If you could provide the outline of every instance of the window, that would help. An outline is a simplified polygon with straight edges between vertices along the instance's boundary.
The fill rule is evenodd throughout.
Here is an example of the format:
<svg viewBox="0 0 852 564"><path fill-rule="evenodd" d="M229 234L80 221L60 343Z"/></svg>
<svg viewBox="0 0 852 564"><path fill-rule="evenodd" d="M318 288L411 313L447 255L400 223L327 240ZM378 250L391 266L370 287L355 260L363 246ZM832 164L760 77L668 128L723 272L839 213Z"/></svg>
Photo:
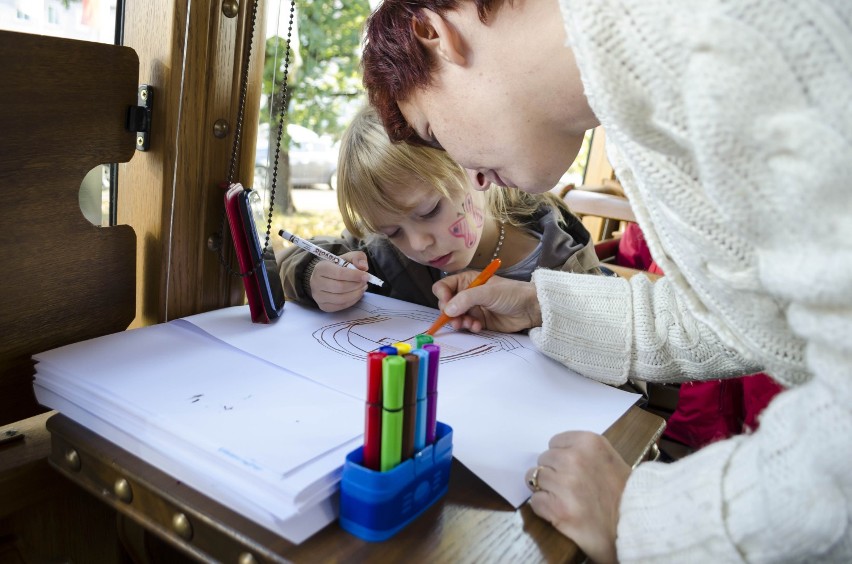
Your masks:
<svg viewBox="0 0 852 564"><path fill-rule="evenodd" d="M287 110L287 127L282 137L276 186L273 225L287 225L289 230L307 239L315 235L339 235L343 229L336 198L337 162L340 137L354 114L366 99L361 83L360 66L360 33L371 6L367 1L340 2L305 0L296 3L288 73L289 106ZM274 0L267 6L266 56L260 105L254 186L261 196L262 205L268 210L269 198L281 100L281 80L284 74L284 59L289 22L289 0ZM267 226L265 221L257 226L263 240ZM274 235L270 241L276 246L284 244Z"/></svg>

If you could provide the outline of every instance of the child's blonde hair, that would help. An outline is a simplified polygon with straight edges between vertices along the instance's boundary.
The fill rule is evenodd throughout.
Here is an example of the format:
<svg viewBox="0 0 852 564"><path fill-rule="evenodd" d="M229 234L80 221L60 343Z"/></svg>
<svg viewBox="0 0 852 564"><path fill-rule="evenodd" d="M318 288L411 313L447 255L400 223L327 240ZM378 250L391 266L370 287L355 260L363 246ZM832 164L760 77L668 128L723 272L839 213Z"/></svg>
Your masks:
<svg viewBox="0 0 852 564"><path fill-rule="evenodd" d="M469 180L466 171L451 159L446 152L434 148L391 142L374 108L365 105L356 115L342 137L338 163L338 205L346 229L356 237L379 234L376 218L378 214L406 214L412 210L402 209L392 193L400 184L415 178L431 185L444 196L456 200L467 190ZM513 188L493 187L486 192L487 206L492 216L507 223L519 226L527 224L543 201L560 211L568 209L562 201L553 193L531 194Z"/></svg>

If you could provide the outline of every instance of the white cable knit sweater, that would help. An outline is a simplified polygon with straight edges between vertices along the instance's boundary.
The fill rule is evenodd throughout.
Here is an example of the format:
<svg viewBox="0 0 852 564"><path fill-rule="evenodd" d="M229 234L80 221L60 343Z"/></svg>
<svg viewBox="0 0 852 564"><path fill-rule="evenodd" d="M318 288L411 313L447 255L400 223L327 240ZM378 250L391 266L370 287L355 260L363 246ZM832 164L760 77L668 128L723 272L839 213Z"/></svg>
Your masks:
<svg viewBox="0 0 852 564"><path fill-rule="evenodd" d="M560 0L570 45L574 50L590 103L608 134L610 159L630 199L653 255L667 275L654 285L641 276L628 281L539 270L535 275L544 326L530 333L539 349L590 378L618 385L629 376L647 380L712 379L764 370L788 388L766 408L758 432L711 445L674 464L644 463L632 473L621 502L617 547L621 562L852 561L852 3L848 0Z"/></svg>

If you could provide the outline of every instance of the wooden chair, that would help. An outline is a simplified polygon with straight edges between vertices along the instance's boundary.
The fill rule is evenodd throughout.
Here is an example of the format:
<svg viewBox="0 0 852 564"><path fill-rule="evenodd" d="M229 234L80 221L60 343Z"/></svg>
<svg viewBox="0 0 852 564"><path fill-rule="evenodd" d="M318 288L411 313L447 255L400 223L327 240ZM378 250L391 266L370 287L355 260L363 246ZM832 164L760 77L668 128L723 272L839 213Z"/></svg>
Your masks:
<svg viewBox="0 0 852 564"><path fill-rule="evenodd" d="M567 185L561 190L560 195L575 215L581 218L588 216L601 217L600 227L593 235L594 239L600 242L612 237L614 233L618 231L622 221L635 222L635 217L629 204L619 184L612 182L600 185L584 185L578 187L572 184Z"/></svg>
<svg viewBox="0 0 852 564"><path fill-rule="evenodd" d="M623 277L628 278L643 271L618 265L615 261L620 241L620 233L625 222L635 223L635 217L619 183L612 181L601 185L576 187L570 183L561 190L560 195L574 214L581 218L592 217L599 218L597 230L590 222L584 221L590 229L595 242L595 249L599 259L605 267ZM652 280L659 278L657 274L644 272Z"/></svg>
<svg viewBox="0 0 852 564"><path fill-rule="evenodd" d="M38 404L33 393L33 354L70 343L126 329L135 316L136 237L129 225L102 229L87 222L80 209L77 192L88 171L101 164L128 161L135 153L136 133L124 129L128 106L135 106L140 61L129 48L0 31L0 124L3 132L0 153L0 189L4 198L0 210L0 256L4 268L0 278L0 424L0 482L0 562L45 561L118 562L121 551L115 528L115 512L65 479L47 463L51 440L44 424L50 413ZM103 542L91 543L92 536L103 538Z"/></svg>

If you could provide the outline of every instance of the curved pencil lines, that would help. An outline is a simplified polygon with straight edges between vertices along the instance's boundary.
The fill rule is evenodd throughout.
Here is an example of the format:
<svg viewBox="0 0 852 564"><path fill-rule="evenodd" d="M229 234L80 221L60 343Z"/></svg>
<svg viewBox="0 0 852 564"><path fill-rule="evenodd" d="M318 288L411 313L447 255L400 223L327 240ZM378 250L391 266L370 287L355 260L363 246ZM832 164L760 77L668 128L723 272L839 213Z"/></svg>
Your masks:
<svg viewBox="0 0 852 564"><path fill-rule="evenodd" d="M358 360L366 360L366 353L378 348L375 343L359 346L351 341L352 330L359 326L380 323L389 319L387 316L374 316L376 317L365 318L340 322L322 327L312 334L313 338L323 346L333 351Z"/></svg>
<svg viewBox="0 0 852 564"><path fill-rule="evenodd" d="M410 329L410 324L405 320L413 320L425 325L433 321L433 315L427 312L413 311L382 310L378 308L370 312L373 316L330 324L314 331L312 337L326 349L359 361L365 360L368 352L373 351L384 345L392 345L397 342L411 342L415 336L406 334ZM518 349L525 348L511 335L486 331L476 334L459 333L454 331L443 338L437 338L436 343L442 347L441 363L447 363L499 352L507 352L513 354Z"/></svg>

